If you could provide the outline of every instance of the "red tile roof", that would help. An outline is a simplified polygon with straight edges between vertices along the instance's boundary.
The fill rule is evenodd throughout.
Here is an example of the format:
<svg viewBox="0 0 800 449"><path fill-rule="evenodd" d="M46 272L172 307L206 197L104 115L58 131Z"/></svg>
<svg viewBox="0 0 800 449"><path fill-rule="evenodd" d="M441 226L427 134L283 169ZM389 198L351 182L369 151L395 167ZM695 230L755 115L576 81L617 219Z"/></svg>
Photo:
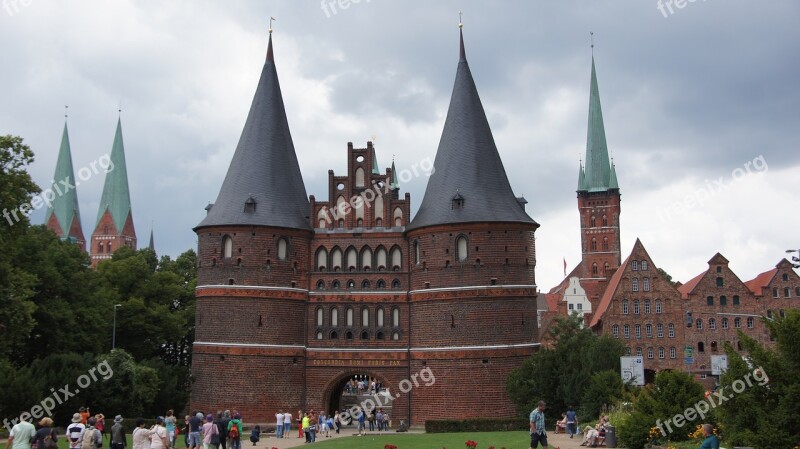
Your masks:
<svg viewBox="0 0 800 449"><path fill-rule="evenodd" d="M777 272L777 267L767 271L760 274L753 279L749 281L745 282L745 284L749 290L753 292L757 296L761 296L765 287L770 283Z"/></svg>
<svg viewBox="0 0 800 449"><path fill-rule="evenodd" d="M607 287L598 305L597 310L593 311L592 321L588 327L592 327L596 326L609 306L623 276L625 270L633 253L633 250L631 253L617 270L611 278ZM638 238L636 244L640 244Z"/></svg>
<svg viewBox="0 0 800 449"><path fill-rule="evenodd" d="M688 296L694 289L703 277L706 275L707 271L704 271L692 279L688 281L684 284L678 287L678 290L681 294L681 299L688 299Z"/></svg>

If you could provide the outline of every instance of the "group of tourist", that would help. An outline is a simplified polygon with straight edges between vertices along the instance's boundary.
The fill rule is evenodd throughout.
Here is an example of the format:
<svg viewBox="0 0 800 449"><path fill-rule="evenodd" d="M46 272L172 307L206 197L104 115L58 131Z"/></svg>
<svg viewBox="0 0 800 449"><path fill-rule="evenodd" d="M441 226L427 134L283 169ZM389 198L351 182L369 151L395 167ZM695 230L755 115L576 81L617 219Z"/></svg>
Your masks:
<svg viewBox="0 0 800 449"><path fill-rule="evenodd" d="M530 449L535 449L541 444L542 449L549 447L546 433L544 411L546 405L544 401L539 401L536 408L529 415L530 427ZM584 438L581 446L597 447L604 444L608 427L610 427L608 415L601 414L599 422L594 427L587 425L583 433ZM562 419L556 422L556 434L561 429L565 430L572 438L577 432L578 419L574 407L570 406L567 412L562 414ZM719 440L713 432L713 426L707 423L702 425L704 440L699 449L719 449Z"/></svg>

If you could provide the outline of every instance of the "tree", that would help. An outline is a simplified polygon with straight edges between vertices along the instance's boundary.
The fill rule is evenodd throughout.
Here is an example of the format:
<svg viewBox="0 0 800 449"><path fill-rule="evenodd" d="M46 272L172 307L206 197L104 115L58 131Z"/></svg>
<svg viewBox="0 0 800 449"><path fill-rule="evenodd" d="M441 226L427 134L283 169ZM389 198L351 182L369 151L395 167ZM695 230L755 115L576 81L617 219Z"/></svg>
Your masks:
<svg viewBox="0 0 800 449"><path fill-rule="evenodd" d="M633 402L633 411L617 423L619 439L623 446L629 449L641 449L650 439L651 430L655 427L662 426L656 433L664 432L666 438L672 441L683 441L688 439L688 432L694 429L693 425L687 425L683 418L676 420L672 417L683 416L688 409L704 399L704 387L698 383L687 373L676 371L661 371L656 376L654 383L645 387Z"/></svg>
<svg viewBox="0 0 800 449"><path fill-rule="evenodd" d="M624 385L619 372L615 370L605 370L593 374L583 394L580 404L580 412L582 417L593 417L605 406L612 405L623 397Z"/></svg>
<svg viewBox="0 0 800 449"><path fill-rule="evenodd" d="M19 237L25 233L29 222L25 210L30 210L31 198L41 191L27 172L26 167L34 161L34 154L19 136L0 136L0 212L3 216L0 220L0 299L3 305L0 309L0 359L8 358L13 350L19 347L27 338L34 325L33 313L36 306L29 300L33 294L33 286L35 279L12 264L13 250Z"/></svg>
<svg viewBox="0 0 800 449"><path fill-rule="evenodd" d="M506 383L506 388L511 399L516 405L520 414L527 416L539 400L545 400L549 408L559 414L571 405L578 406L590 382L591 377L596 373L609 370L617 372L619 364L619 357L624 354L624 345L612 337L595 335L590 329L581 328L581 320L577 316L568 318L557 318L550 332L556 345L553 349L541 349L511 372ZM591 416L597 416L600 410L596 409L589 412Z"/></svg>
<svg viewBox="0 0 800 449"><path fill-rule="evenodd" d="M764 323L777 343L775 349L766 348L742 332L737 333L747 356L742 356L726 343L725 348L728 358L728 369L721 377L720 390L727 399L717 409L725 440L732 446L752 446L757 448L792 447L798 446L800 431L800 378L796 375L800 368L800 353L797 349L797 343L800 339L800 309L789 309L785 316L774 321L764 319Z"/></svg>

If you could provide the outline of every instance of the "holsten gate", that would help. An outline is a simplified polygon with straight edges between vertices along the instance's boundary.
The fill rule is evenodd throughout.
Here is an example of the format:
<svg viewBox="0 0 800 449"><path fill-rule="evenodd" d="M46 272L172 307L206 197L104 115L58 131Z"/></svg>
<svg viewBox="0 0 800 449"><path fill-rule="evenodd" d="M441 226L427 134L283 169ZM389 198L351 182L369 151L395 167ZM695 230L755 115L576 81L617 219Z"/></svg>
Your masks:
<svg viewBox="0 0 800 449"><path fill-rule="evenodd" d="M340 407L341 391L354 375L367 375L389 388L394 398L391 417L417 426L430 419L513 416L516 410L505 392L505 377L537 349L535 232L539 225L525 212L525 200L513 195L467 62L462 35L456 77L446 121L421 207L412 219L410 194L401 195L398 172L393 167L381 170L371 141L362 149L347 143L347 173L340 176L329 170L327 197L307 196L290 132L278 80L270 35L266 60L241 137L215 204L209 205L206 218L196 226L199 262L191 408L212 411L231 407L241 411L247 422L272 422L275 411L328 410ZM435 375L435 382L417 382L421 372Z"/></svg>

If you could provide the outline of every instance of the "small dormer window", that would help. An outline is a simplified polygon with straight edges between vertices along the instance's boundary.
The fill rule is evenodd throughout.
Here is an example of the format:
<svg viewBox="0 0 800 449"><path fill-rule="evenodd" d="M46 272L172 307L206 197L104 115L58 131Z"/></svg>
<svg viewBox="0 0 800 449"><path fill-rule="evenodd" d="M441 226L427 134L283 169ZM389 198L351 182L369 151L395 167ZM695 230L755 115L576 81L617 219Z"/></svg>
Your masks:
<svg viewBox="0 0 800 449"><path fill-rule="evenodd" d="M464 205L464 197L460 195L461 194L457 192L455 196L452 198L451 203L451 209L455 210L459 209L463 209Z"/></svg>
<svg viewBox="0 0 800 449"><path fill-rule="evenodd" d="M244 212L247 213L254 213L256 209L256 203L255 199L251 196L245 201L244 208Z"/></svg>

